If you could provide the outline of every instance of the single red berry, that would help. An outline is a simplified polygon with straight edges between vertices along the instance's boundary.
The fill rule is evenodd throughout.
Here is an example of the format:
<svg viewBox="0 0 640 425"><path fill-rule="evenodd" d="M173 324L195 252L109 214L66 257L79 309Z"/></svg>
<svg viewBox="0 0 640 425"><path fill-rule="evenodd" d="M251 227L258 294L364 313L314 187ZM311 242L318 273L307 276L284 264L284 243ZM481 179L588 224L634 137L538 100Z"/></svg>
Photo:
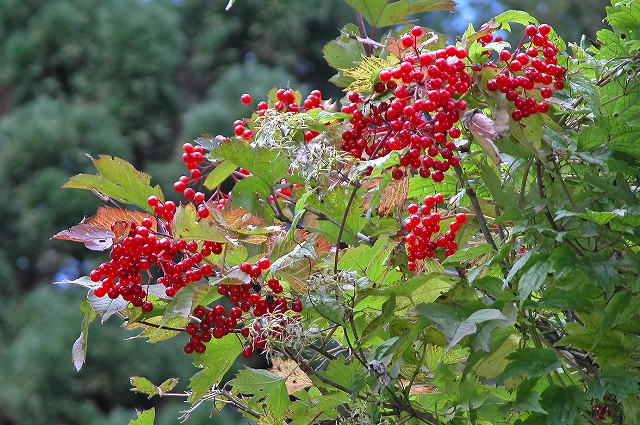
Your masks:
<svg viewBox="0 0 640 425"><path fill-rule="evenodd" d="M525 27L525 32L527 36L532 37L537 34L539 30L537 29L539 28L534 25L529 25Z"/></svg>
<svg viewBox="0 0 640 425"><path fill-rule="evenodd" d="M303 305L301 300L300 299L296 299L292 301L291 306L291 310L294 310L292 311L300 313L303 309Z"/></svg>
<svg viewBox="0 0 640 425"><path fill-rule="evenodd" d="M251 270L252 266L250 263L245 261L246 262L241 263L240 268L241 271L248 274Z"/></svg>
<svg viewBox="0 0 640 425"><path fill-rule="evenodd" d="M399 168L394 168L392 172L392 178L395 180L401 180L404 176L405 175L403 170Z"/></svg>
<svg viewBox="0 0 640 425"><path fill-rule="evenodd" d="M248 94L244 94L240 96L242 97L240 98L242 103L247 105L251 103L252 101L252 96Z"/></svg>
<svg viewBox="0 0 640 425"><path fill-rule="evenodd" d="M149 301L144 301L141 306L142 311L147 312L147 313L152 311L154 307L153 303Z"/></svg>
<svg viewBox="0 0 640 425"><path fill-rule="evenodd" d="M195 317L200 318L204 317L206 313L206 309L204 306L200 305L199 305L194 309L193 313Z"/></svg>
<svg viewBox="0 0 640 425"><path fill-rule="evenodd" d="M248 346L249 347L245 347L242 351L242 356L245 358L251 358L253 355L254 351L252 347Z"/></svg>
<svg viewBox="0 0 640 425"><path fill-rule="evenodd" d="M150 197L149 195L147 202L149 206L154 207L158 206L159 204L159 200L157 196L153 195L151 195Z"/></svg>
<svg viewBox="0 0 640 425"><path fill-rule="evenodd" d="M256 264L261 268L259 269L265 270L269 269L271 265L271 263L269 259L265 257L261 258L261 260L260 258Z"/></svg>
<svg viewBox="0 0 640 425"><path fill-rule="evenodd" d="M541 24L538 28L539 33L543 35L547 35L550 33L551 29L551 27L547 24Z"/></svg>

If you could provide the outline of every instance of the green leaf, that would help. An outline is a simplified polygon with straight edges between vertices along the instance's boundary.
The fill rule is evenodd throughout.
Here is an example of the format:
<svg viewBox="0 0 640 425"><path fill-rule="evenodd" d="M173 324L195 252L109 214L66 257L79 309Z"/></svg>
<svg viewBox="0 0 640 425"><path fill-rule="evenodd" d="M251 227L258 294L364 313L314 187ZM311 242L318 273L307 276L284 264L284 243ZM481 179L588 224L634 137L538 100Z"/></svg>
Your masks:
<svg viewBox="0 0 640 425"><path fill-rule="evenodd" d="M86 353L88 345L88 339L89 325L97 316L96 312L91 306L88 300L84 298L80 306L80 309L84 315L81 325L81 332L79 337L77 338L72 347L72 362L76 370L79 371L82 367L86 359Z"/></svg>
<svg viewBox="0 0 640 425"><path fill-rule="evenodd" d="M475 245L471 245L457 251L452 255L446 258L442 263L443 265L456 264L460 264L467 260L479 257L489 252L493 251L492 246L486 243Z"/></svg>
<svg viewBox="0 0 640 425"><path fill-rule="evenodd" d="M194 354L194 365L202 369L191 377L189 386L191 393L187 400L193 403L203 398L212 386L219 384L222 378L232 365L242 349L242 345L238 338L222 338L220 339L212 339L207 345L207 350L202 354Z"/></svg>
<svg viewBox="0 0 640 425"><path fill-rule="evenodd" d="M537 389L535 388L540 378L536 378L534 379L524 379L518 386L513 408L516 411L526 411L547 414L548 412L544 410L540 404L541 395Z"/></svg>
<svg viewBox="0 0 640 425"><path fill-rule="evenodd" d="M203 183L205 187L213 191L236 170L237 166L231 161L225 160L216 166L207 176Z"/></svg>
<svg viewBox="0 0 640 425"><path fill-rule="evenodd" d="M288 174L290 164L286 156L280 153L278 149L270 148L266 147L262 148L254 147L241 140L232 139L214 150L213 153L232 162L238 166L246 169L264 182L267 186L271 186L286 177L292 181L292 176Z"/></svg>
<svg viewBox="0 0 640 425"><path fill-rule="evenodd" d="M132 385L131 391L147 394L151 399L154 396L159 395L158 387L145 377L134 376L129 379Z"/></svg>
<svg viewBox="0 0 640 425"><path fill-rule="evenodd" d="M391 2L388 0L346 0L348 4L362 14L369 24L376 28L398 25L408 22L410 16L416 14L430 11L443 10L452 10L455 6L455 2L451 0L402 0Z"/></svg>
<svg viewBox="0 0 640 425"><path fill-rule="evenodd" d="M384 2L388 4L381 12L377 18L375 24L371 21L369 21L372 25L378 28L382 27L399 25L408 22L411 15L432 11L447 10L452 10L456 4L454 0L400 0L393 2ZM362 3L370 4L370 0L361 0Z"/></svg>
<svg viewBox="0 0 640 425"><path fill-rule="evenodd" d="M271 211L269 208L264 206L260 201L260 199L266 199L270 194L270 188L260 178L253 176L244 178L237 183L235 185L232 191L232 195L231 199L234 206L245 209L255 216L258 216L269 219L267 212Z"/></svg>
<svg viewBox="0 0 640 425"><path fill-rule="evenodd" d="M538 24L537 20L525 11L517 10L508 10L498 15L494 18L497 23L503 24L502 28L510 30L510 27L504 27L504 24L512 23L517 23L526 26L530 24Z"/></svg>
<svg viewBox="0 0 640 425"><path fill-rule="evenodd" d="M501 379L505 380L512 377L519 377L523 375L527 378L532 378L547 375L560 366L561 363L554 351L546 348L522 348L508 355L507 358L512 361L506 367L504 371L501 375Z"/></svg>
<svg viewBox="0 0 640 425"><path fill-rule="evenodd" d="M365 52L363 44L349 37L350 34L360 35L358 27L353 24L348 24L341 29L341 36L327 43L323 49L323 54L325 59L331 67L332 67L340 72L333 76L330 81L340 87L346 87L354 81L354 78L344 75L341 70L349 69L353 67L355 63L362 60L362 56Z"/></svg>
<svg viewBox="0 0 640 425"><path fill-rule="evenodd" d="M216 242L225 243L229 241L216 221L212 219L200 219L194 204L179 205L175 213L174 219L172 223L173 235L176 240L199 241L204 240Z"/></svg>
<svg viewBox="0 0 640 425"><path fill-rule="evenodd" d="M370 295L377 295L388 296L394 293L397 297L396 308L396 313L403 313L421 303L429 303L433 302L444 293L453 288L453 282L451 278L443 273L428 273L415 276L405 282L398 284L394 284Z"/></svg>
<svg viewBox="0 0 640 425"><path fill-rule="evenodd" d="M640 393L638 372L634 369L630 369L621 367L603 367L600 372L600 379L594 380L589 383L589 394L597 399L601 400L608 394L623 398Z"/></svg>
<svg viewBox="0 0 640 425"><path fill-rule="evenodd" d="M153 425L155 420L155 408L152 408L138 413L137 418L130 421L128 425Z"/></svg>
<svg viewBox="0 0 640 425"><path fill-rule="evenodd" d="M384 277L387 282L393 282L397 280L402 276L387 260L397 243L386 236L385 236L378 239L373 246L361 245L357 247L349 248L343 251L338 265L340 269L355 270L368 277L373 283L380 283Z"/></svg>
<svg viewBox="0 0 640 425"><path fill-rule="evenodd" d="M433 303L422 303L415 308L415 312L426 317L436 323L438 327L450 341L453 338L457 329L459 324L462 320L458 313L450 307L443 304Z"/></svg>
<svg viewBox="0 0 640 425"><path fill-rule="evenodd" d="M523 273L519 280L518 285L520 307L527 300L531 293L539 289L543 284L552 268L552 262L545 256L540 255L533 258L537 261L530 268Z"/></svg>
<svg viewBox="0 0 640 425"><path fill-rule="evenodd" d="M263 401L266 405L268 412L282 418L286 412L289 404L289 395L286 386L286 379L263 369L259 369L245 368L238 373L232 382L235 391L246 394L252 394L252 400L255 402Z"/></svg>
<svg viewBox="0 0 640 425"><path fill-rule="evenodd" d="M496 309L482 309L475 312L459 324L448 345L447 349L450 349L459 342L466 336L476 333L478 323L496 320L508 322L508 318L500 311Z"/></svg>
<svg viewBox="0 0 640 425"><path fill-rule="evenodd" d="M365 342L374 336L384 327L389 324L390 321L394 314L396 305L396 298L393 294L383 305L380 314L373 319L366 327L364 331L362 332L360 340L361 342Z"/></svg>
<svg viewBox="0 0 640 425"><path fill-rule="evenodd" d="M99 173L98 175L84 174L76 175L63 185L63 188L75 188L95 190L102 194L121 202L135 205L153 214L153 208L148 205L147 200L149 196L156 195L160 201L164 201L164 196L158 184L152 188L150 184L151 176L137 170L129 163L121 158L102 155L93 161Z"/></svg>
<svg viewBox="0 0 640 425"><path fill-rule="evenodd" d="M573 424L579 409L584 410L588 410L589 406L581 389L574 385L564 387L556 385L552 385L541 393L542 400L541 404L542 408L548 412L547 424Z"/></svg>
<svg viewBox="0 0 640 425"><path fill-rule="evenodd" d="M630 303L633 298L632 294L626 290L621 291L614 294L614 295L608 303L605 309L605 315L598 333L594 341L594 343L591 349L595 348L605 334L613 328L617 323L617 321L621 314Z"/></svg>

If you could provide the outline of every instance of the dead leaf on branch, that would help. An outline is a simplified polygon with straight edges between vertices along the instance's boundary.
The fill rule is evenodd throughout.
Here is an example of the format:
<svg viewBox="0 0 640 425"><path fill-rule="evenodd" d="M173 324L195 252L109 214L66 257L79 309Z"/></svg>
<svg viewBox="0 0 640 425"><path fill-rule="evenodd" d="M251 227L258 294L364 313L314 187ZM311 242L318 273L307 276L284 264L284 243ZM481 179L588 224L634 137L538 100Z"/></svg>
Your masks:
<svg viewBox="0 0 640 425"><path fill-rule="evenodd" d="M313 382L306 373L301 370L296 362L292 360L273 357L271 360L273 365L270 370L273 374L286 379L285 384L289 394L292 394L306 388L313 386Z"/></svg>
<svg viewBox="0 0 640 425"><path fill-rule="evenodd" d="M409 176L405 175L401 180L391 180L384 189L380 195L380 204L378 205L377 212L379 216L388 216L393 210L393 209L404 204L409 190Z"/></svg>
<svg viewBox="0 0 640 425"><path fill-rule="evenodd" d="M133 225L140 225L144 218L151 218L153 223L151 230L157 232L157 222L154 216L141 212L111 207L100 207L94 216L84 219L80 224L58 233L52 237L53 239L69 240L77 242L83 242L88 249L95 250L104 250L110 248L113 244L125 238Z"/></svg>

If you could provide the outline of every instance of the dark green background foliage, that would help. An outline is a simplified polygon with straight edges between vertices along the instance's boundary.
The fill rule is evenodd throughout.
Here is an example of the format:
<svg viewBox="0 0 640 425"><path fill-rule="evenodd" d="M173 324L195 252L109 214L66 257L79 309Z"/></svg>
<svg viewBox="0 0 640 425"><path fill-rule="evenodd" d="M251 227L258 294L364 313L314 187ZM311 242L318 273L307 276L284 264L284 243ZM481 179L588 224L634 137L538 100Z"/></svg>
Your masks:
<svg viewBox="0 0 640 425"><path fill-rule="evenodd" d="M125 158L155 176L165 188L182 173L177 146L202 134L231 133L233 120L249 113L237 98L246 91L259 100L272 87L290 84L307 92L314 87L336 97L341 93L326 82L333 73L322 57L322 47L345 23L353 20L353 12L341 1L238 0L230 12L224 12L224 2L204 0L163 1L113 0L102 2L86 0L0 0L0 221L0 383L0 424L122 424L132 416L133 407L148 407L148 402L128 391L128 377L137 373L159 382L167 376L187 376L190 358L180 355L179 341L142 349L142 341L121 342L125 335L116 325L95 328L89 362L79 375L73 371L68 352L78 333L80 290L48 286L64 265L69 279L88 271L100 257L88 254L82 245L47 240L54 233L77 223L100 202L89 193L58 189L70 176L82 172L92 172L92 163L86 156L107 153ZM544 22L547 15L565 39L578 39L583 32L592 36L604 15L604 0L540 3L530 11ZM464 28L470 19L476 24L505 8L495 2L473 0L456 15L424 21L436 29L454 34L446 21ZM157 424L174 423L180 404L166 402ZM212 423L205 408L187 423ZM528 2L511 0L501 2L513 8L530 8ZM218 415L215 419L227 424L230 419Z"/></svg>

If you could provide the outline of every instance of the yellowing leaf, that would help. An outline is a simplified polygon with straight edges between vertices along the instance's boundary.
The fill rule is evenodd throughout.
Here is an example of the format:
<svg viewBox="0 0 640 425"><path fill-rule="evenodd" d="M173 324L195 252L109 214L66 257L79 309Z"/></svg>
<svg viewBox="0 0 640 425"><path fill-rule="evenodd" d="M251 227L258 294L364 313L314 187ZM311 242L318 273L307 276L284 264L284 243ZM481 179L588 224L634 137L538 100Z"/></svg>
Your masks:
<svg viewBox="0 0 640 425"><path fill-rule="evenodd" d="M152 213L154 209L147 204L148 197L152 195L156 196L163 202L164 196L158 185L152 187L150 184L151 176L135 169L132 164L120 158L102 155L93 161L99 173L98 175L84 174L76 175L61 187L66 188L76 188L92 190L100 194L113 199L138 206Z"/></svg>
<svg viewBox="0 0 640 425"><path fill-rule="evenodd" d="M409 176L407 175L400 180L391 180L385 187L380 195L380 202L377 208L377 213L381 216L385 216L390 214L394 208L404 204L409 190Z"/></svg>
<svg viewBox="0 0 640 425"><path fill-rule="evenodd" d="M283 359L273 356L271 360L273 365L270 371L275 375L286 379L285 383L288 393L291 394L314 385L312 381L307 374L300 369L295 361L288 359Z"/></svg>
<svg viewBox="0 0 640 425"><path fill-rule="evenodd" d="M372 86L372 82L377 76L381 70L392 67L399 63L398 58L390 54L387 58L380 58L373 56L368 56L362 55L362 60L355 67L348 69L340 69L342 74L355 80L349 86L344 89L344 91L349 91L364 92L371 91Z"/></svg>

